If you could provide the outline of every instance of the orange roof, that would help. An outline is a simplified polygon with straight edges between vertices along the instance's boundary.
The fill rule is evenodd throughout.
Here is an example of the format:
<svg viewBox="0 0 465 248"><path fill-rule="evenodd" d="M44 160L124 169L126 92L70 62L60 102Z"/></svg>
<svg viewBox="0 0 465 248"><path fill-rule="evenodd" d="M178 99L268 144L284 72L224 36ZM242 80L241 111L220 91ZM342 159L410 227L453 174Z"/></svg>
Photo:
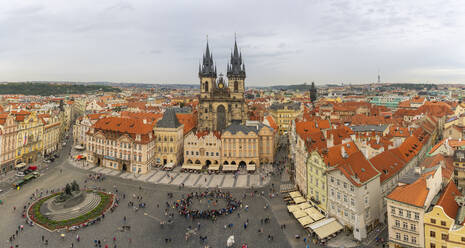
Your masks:
<svg viewBox="0 0 465 248"><path fill-rule="evenodd" d="M443 193L440 197L437 203L437 205L441 206L446 214L450 217L450 218L455 219L456 216L459 208L459 206L455 200L455 197L460 196L461 196L461 193L453 181L450 181L446 187L445 188Z"/></svg>
<svg viewBox="0 0 465 248"><path fill-rule="evenodd" d="M394 153L392 151L388 150L389 151L385 151L370 159L370 161L373 165L381 174L380 179L381 183L395 175L407 164Z"/></svg>
<svg viewBox="0 0 465 248"><path fill-rule="evenodd" d="M341 171L352 184L356 186L360 186L366 182L379 175L379 173L371 164L357 147L354 142L352 142L345 144L331 147L326 155L324 155L325 162L331 167L333 167ZM344 149L346 155L344 158L342 155L342 149Z"/></svg>
<svg viewBox="0 0 465 248"><path fill-rule="evenodd" d="M390 150L405 162L409 162L419 152L423 145L416 136L410 136L398 147Z"/></svg>
<svg viewBox="0 0 465 248"><path fill-rule="evenodd" d="M266 116L266 118L268 122L269 123L271 128L273 128L276 132L279 129L277 124L276 123L274 119L271 115L267 115L269 116Z"/></svg>
<svg viewBox="0 0 465 248"><path fill-rule="evenodd" d="M151 132L153 128L153 124L144 124L142 120L138 119L118 117L106 117L98 120L93 126L96 129L107 131L111 131L130 134L147 134Z"/></svg>
<svg viewBox="0 0 465 248"><path fill-rule="evenodd" d="M184 127L183 132L185 136L188 133L197 126L197 112L195 111L191 113L177 113L176 115L180 123L184 125Z"/></svg>
<svg viewBox="0 0 465 248"><path fill-rule="evenodd" d="M211 133L209 132L211 131L204 130L206 131L197 131L195 135L199 138L201 138ZM213 135L218 139L221 139L221 133L218 131L213 131Z"/></svg>
<svg viewBox="0 0 465 248"><path fill-rule="evenodd" d="M163 114L159 113L141 112L137 112L121 111L121 116L124 117L128 117L137 119L144 120L144 119L151 123L154 122L158 121L161 117L162 119Z"/></svg>
<svg viewBox="0 0 465 248"><path fill-rule="evenodd" d="M429 190L426 183L426 177L422 176L418 180L411 184L399 186L394 189L387 197L389 199L419 207L423 207L427 197Z"/></svg>

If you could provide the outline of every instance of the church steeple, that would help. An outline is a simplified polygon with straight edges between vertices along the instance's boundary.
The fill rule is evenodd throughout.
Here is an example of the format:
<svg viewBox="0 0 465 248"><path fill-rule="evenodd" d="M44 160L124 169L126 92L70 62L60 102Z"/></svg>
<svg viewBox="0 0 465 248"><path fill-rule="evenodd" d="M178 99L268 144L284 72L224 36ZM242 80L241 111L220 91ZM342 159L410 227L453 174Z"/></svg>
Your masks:
<svg viewBox="0 0 465 248"><path fill-rule="evenodd" d="M245 67L242 62L242 56L238 49L236 37L235 36L234 50L231 54L230 62L227 67L227 74L228 78L231 77L235 77L244 78L246 77L245 72Z"/></svg>
<svg viewBox="0 0 465 248"><path fill-rule="evenodd" d="M216 79L216 67L214 64L213 60L213 56L211 52L210 52L208 40L207 41L205 54L203 55L203 59L201 67L199 64L199 77L215 77Z"/></svg>

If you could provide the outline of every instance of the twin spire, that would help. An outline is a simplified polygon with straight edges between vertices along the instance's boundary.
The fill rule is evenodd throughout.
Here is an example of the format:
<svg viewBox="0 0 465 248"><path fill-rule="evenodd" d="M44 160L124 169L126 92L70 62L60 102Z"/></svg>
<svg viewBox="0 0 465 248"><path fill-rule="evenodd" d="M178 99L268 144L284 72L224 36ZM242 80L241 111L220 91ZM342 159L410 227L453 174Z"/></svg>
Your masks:
<svg viewBox="0 0 465 248"><path fill-rule="evenodd" d="M238 48L236 39L235 37L234 50L231 54L230 60L227 66L227 74L228 78L231 77L236 77L245 78L245 67L242 61L242 56ZM199 77L217 77L217 71L216 66L213 61L213 57L209 47L208 39L207 37L207 42L205 54L203 56L203 60L202 64L199 64Z"/></svg>

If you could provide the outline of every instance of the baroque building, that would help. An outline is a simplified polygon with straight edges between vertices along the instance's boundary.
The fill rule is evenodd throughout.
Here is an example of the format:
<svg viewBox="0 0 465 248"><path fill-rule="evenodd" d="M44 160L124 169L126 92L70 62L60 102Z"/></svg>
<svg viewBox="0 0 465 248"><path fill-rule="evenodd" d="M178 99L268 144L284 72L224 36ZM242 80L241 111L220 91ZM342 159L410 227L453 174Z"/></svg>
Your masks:
<svg viewBox="0 0 465 248"><path fill-rule="evenodd" d="M231 56L230 61L227 67L227 83L221 73L217 79L217 71L216 66L213 61L213 57L207 41L206 51L203 57L203 63L199 66L200 92L198 118L198 124L199 130L221 131L226 127L233 123L244 124L247 118L247 105L244 98L245 85L244 81L246 77L245 67L242 61L242 56L237 47L237 41L234 45L234 50Z"/></svg>

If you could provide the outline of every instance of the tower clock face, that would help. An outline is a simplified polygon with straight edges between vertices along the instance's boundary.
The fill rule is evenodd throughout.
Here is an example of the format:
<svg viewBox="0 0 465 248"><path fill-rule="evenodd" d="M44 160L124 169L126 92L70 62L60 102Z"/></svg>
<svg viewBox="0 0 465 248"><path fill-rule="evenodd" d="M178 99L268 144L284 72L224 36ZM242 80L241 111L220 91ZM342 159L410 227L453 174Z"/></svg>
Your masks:
<svg viewBox="0 0 465 248"><path fill-rule="evenodd" d="M221 81L218 85L218 86L221 90L224 86L224 85Z"/></svg>

